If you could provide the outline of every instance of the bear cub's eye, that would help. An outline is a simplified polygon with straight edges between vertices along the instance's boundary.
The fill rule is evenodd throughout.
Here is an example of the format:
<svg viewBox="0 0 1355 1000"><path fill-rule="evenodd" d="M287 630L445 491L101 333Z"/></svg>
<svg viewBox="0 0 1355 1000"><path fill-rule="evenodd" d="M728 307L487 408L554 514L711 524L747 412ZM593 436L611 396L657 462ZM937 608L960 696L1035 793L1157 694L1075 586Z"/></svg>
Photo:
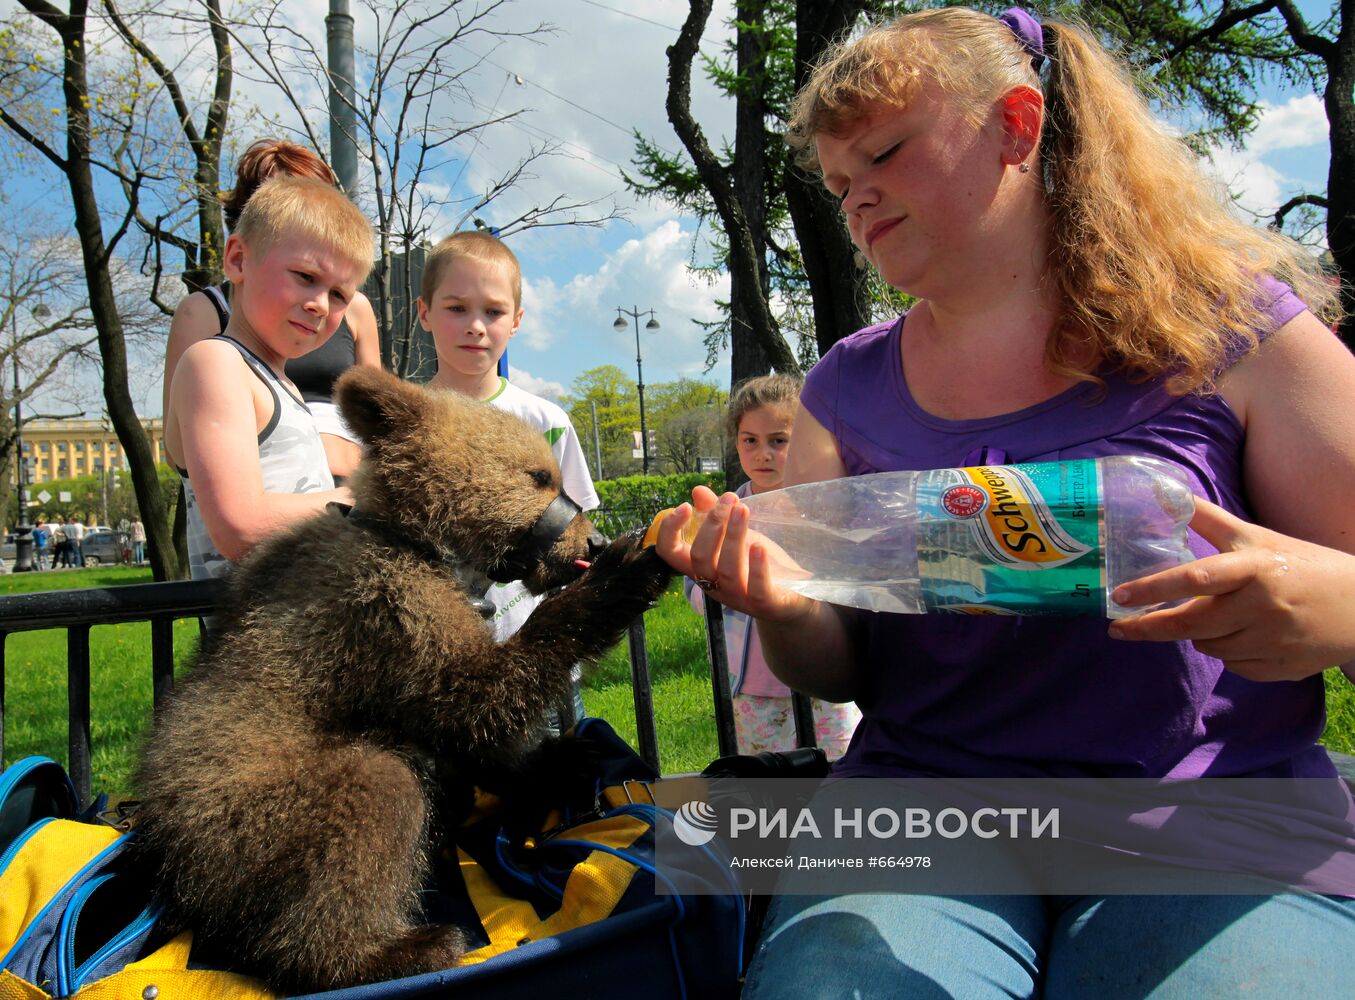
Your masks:
<svg viewBox="0 0 1355 1000"><path fill-rule="evenodd" d="M540 487L545 487L551 485L551 476L548 470L541 469L530 471L529 475L536 485Z"/></svg>

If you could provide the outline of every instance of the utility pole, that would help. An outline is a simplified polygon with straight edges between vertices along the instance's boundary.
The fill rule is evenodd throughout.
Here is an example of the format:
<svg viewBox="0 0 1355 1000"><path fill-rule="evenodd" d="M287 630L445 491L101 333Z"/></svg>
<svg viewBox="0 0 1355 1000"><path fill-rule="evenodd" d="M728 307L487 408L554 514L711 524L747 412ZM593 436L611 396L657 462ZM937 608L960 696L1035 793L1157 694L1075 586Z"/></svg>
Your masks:
<svg viewBox="0 0 1355 1000"><path fill-rule="evenodd" d="M596 478L600 480L604 478L601 455L597 413L596 404L596 400L590 400L590 405L592 417L592 433L595 450L595 465L597 472Z"/></svg>
<svg viewBox="0 0 1355 1000"><path fill-rule="evenodd" d="M358 168L356 138L354 19L350 14L348 0L330 0L330 12L326 19L328 43L328 60L330 123L330 155L331 165L345 193L352 199L356 199L358 183Z"/></svg>

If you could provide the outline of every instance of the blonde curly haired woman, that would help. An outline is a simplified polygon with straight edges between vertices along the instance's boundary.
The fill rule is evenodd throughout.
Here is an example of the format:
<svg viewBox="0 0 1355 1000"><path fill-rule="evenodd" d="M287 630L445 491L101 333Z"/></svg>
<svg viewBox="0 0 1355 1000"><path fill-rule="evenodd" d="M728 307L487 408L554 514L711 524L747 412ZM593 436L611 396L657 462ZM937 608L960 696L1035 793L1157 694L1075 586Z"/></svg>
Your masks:
<svg viewBox="0 0 1355 1000"><path fill-rule="evenodd" d="M678 538L687 510L665 521L658 548L677 570L714 583L725 606L753 615L770 668L789 686L833 701L856 700L865 716L834 778L1303 778L1326 797L1299 812L1321 832L1319 852L1340 862L1355 853L1355 807L1321 746L1325 668L1355 660L1355 508L1347 497L1355 466L1355 360L1314 314L1331 296L1300 247L1237 221L1186 148L1155 121L1124 68L1083 29L1013 9L998 18L960 7L903 16L831 51L795 100L790 141L838 200L857 248L888 282L918 299L906 316L845 338L807 376L787 461L786 485L880 471L1146 454L1177 464L1199 498L1190 542L1200 561L1118 588L1112 599L1129 607L1184 602L1110 625L1097 619L864 614L813 601L771 585L765 551L749 541L747 507L701 490L692 505L710 513L689 547ZM921 895L778 895L743 995L751 1000L830 996L1078 997L1323 996L1349 992L1348 959L1355 946L1355 878L1334 885L1302 870L1285 895L1181 895ZM1144 810L1121 829L1148 859L1171 832L1163 810ZM1181 869L1217 867L1222 844L1203 840ZM852 782L834 780L819 795L823 805L843 801ZM1125 854L1116 840L1092 845Z"/></svg>

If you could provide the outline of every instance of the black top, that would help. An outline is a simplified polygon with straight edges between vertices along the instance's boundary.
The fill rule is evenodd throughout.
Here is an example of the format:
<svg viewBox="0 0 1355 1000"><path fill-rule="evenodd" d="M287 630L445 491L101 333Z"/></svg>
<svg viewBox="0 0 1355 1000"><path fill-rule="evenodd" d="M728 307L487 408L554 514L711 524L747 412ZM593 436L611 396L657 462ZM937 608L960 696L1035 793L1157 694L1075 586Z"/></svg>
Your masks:
<svg viewBox="0 0 1355 1000"><path fill-rule="evenodd" d="M320 347L300 357L287 360L285 364L285 375L294 383L306 402L331 402L333 384L341 375L356 363L356 351L354 339L345 318L340 324L336 332Z"/></svg>

